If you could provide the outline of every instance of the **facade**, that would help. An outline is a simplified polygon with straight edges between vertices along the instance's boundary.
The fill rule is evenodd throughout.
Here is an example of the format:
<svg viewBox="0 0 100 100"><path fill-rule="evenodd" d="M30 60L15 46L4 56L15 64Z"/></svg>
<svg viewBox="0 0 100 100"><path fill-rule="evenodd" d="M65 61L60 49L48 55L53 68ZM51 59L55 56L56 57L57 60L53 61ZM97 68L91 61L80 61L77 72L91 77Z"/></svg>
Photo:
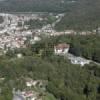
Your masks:
<svg viewBox="0 0 100 100"><path fill-rule="evenodd" d="M64 54L68 53L70 46L69 44L63 43L61 44L56 45L58 46L54 46L54 53L59 55L60 54Z"/></svg>

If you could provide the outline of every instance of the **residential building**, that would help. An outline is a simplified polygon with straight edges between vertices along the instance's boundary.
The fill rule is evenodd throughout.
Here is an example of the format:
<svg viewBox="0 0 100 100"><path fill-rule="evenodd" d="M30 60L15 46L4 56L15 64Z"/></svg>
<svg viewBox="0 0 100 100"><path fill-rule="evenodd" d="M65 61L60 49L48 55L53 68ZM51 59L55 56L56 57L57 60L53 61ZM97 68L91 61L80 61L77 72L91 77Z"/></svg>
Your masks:
<svg viewBox="0 0 100 100"><path fill-rule="evenodd" d="M62 44L59 44L55 46L54 47L54 53L59 55L60 54L64 54L68 53L70 46L71 45L64 43L60 43Z"/></svg>
<svg viewBox="0 0 100 100"><path fill-rule="evenodd" d="M13 100L38 100L38 93L34 91L22 91L18 90L18 91L13 90Z"/></svg>

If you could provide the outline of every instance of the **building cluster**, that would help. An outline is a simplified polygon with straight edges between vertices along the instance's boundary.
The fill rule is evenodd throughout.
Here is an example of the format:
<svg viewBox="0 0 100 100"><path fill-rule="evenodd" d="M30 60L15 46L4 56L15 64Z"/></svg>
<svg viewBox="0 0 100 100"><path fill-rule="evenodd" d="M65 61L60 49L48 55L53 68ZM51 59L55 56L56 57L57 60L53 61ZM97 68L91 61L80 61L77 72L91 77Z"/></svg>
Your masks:
<svg viewBox="0 0 100 100"><path fill-rule="evenodd" d="M1 36L0 37L0 49L8 50L10 48L11 49L18 48L25 47L24 41L27 39L23 37L14 36L16 37L12 36L7 36L3 35Z"/></svg>
<svg viewBox="0 0 100 100"><path fill-rule="evenodd" d="M0 24L0 50L5 50L7 51L9 49L21 48L25 48L26 47L25 40L26 42L28 37L29 38L30 36L30 41L32 40L34 43L39 40L41 39L35 34L34 35L34 31L30 30L29 30L27 25L24 25L24 22L29 20L32 19L39 19L39 17L35 15L32 14L31 16L18 15L8 14L0 14L0 17L1 15L4 19L4 22Z"/></svg>
<svg viewBox="0 0 100 100"><path fill-rule="evenodd" d="M47 84L47 81L43 80L45 81L41 80L32 80L31 78L27 78L25 79L26 81L26 85L27 89L22 90L24 91L18 90L16 92L16 89L13 89L12 93L13 91L13 100L43 100L42 97L41 93L40 92L33 89L32 87L36 88L34 89L39 88L39 90L44 91L45 91L45 88Z"/></svg>
<svg viewBox="0 0 100 100"><path fill-rule="evenodd" d="M45 17L43 17L43 14L10 14L0 13L0 17L1 15L4 19L4 22L2 23L0 23L0 49L5 49L7 50L8 48L12 49L16 48L25 47L25 42L27 39L27 37L31 37L30 40L31 43L35 43L37 41L41 39L37 37L36 38L37 34L38 36L42 34L51 35L56 33L56 32L53 28L57 22L59 22L64 15L65 14L61 14L53 15L51 12L50 16L52 16L56 18L57 20L51 24L44 25L42 28L38 29L29 29L29 25L26 25L25 23L26 21L35 20L41 20L39 21L43 20L41 21L45 20L44 21L48 19ZM35 39L34 37L35 36Z"/></svg>
<svg viewBox="0 0 100 100"><path fill-rule="evenodd" d="M40 95L36 92L32 91L28 90L30 91L24 91L26 90L22 91L18 90L18 91L13 90L13 95L14 93L13 100L43 100L38 96Z"/></svg>
<svg viewBox="0 0 100 100"><path fill-rule="evenodd" d="M26 81L26 86L29 87L33 87L31 86L35 87L36 86L41 87L45 87L44 84L44 83L48 83L46 81L40 80L33 80L29 78L27 78Z"/></svg>
<svg viewBox="0 0 100 100"><path fill-rule="evenodd" d="M17 48L25 48L26 46L26 42L30 36L30 43L32 43L32 44L36 42L37 41L41 40L40 37L36 36L35 34L35 37L31 31L22 31L24 32L19 32L12 34L7 33L3 34L0 35L0 49L8 51L6 50L10 49L12 49L10 50Z"/></svg>

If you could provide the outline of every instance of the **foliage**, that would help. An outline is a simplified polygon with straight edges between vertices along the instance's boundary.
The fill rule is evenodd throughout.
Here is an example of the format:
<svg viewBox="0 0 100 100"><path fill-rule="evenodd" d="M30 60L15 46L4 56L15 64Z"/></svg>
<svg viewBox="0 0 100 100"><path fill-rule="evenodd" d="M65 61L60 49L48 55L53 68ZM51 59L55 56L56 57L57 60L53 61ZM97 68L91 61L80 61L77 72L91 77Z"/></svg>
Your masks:
<svg viewBox="0 0 100 100"><path fill-rule="evenodd" d="M83 67L76 65L71 64L68 59L61 56L54 55L53 50L54 45L58 44L63 42L71 44L71 48L80 48L80 53L79 55L86 57L90 59L94 58L94 54L99 50L100 45L99 41L100 37L96 35L86 36L79 36L81 35L71 36L72 35L67 36L63 35L65 36L51 37L43 39L35 44L30 46L29 48L24 51L24 49L14 51L15 54L19 53L23 53L23 57L19 59L14 56L6 55L0 59L0 76L5 78L5 80L4 81L0 83L0 87L3 93L0 97L3 100L11 100L12 96L12 88L23 89L25 88L25 78L28 77L38 80L47 80L48 82L46 89L48 93L52 94L53 96L48 95L48 96L43 99L53 99L53 97L60 100L99 100L100 90L100 65L98 65L91 63L90 65L86 65ZM8 95L5 94L8 93ZM97 59L97 54L96 57ZM99 56L98 59L99 61Z"/></svg>

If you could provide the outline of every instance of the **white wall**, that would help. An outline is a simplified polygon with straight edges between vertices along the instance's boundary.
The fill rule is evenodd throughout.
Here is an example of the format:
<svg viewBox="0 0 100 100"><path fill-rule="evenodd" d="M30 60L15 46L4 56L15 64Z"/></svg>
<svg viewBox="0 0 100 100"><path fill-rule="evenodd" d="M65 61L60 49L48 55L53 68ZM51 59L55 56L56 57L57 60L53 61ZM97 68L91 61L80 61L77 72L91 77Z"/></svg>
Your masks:
<svg viewBox="0 0 100 100"><path fill-rule="evenodd" d="M64 51L61 49L56 50L56 47L54 51L55 51L55 54L64 54L68 53L69 49L69 48L64 49Z"/></svg>

